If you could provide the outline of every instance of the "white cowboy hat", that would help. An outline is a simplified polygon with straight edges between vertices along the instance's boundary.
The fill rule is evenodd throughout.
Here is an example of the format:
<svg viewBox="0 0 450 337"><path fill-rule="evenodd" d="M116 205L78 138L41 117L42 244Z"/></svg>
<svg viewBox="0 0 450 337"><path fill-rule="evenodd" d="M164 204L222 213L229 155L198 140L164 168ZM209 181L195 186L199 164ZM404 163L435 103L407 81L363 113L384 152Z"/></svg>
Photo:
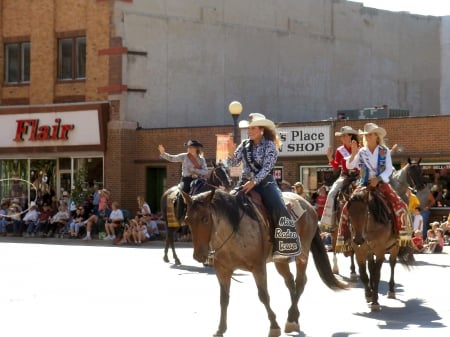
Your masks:
<svg viewBox="0 0 450 337"><path fill-rule="evenodd" d="M354 129L350 126L345 126L341 127L340 131L335 132L335 136L340 136L346 134L351 134L358 135L358 131Z"/></svg>
<svg viewBox="0 0 450 337"><path fill-rule="evenodd" d="M250 113L248 121L242 121L239 123L239 127L242 128L246 128L258 126L258 127L262 127L274 130L274 132L276 128L274 123L270 120L266 118L263 114L257 113Z"/></svg>
<svg viewBox="0 0 450 337"><path fill-rule="evenodd" d="M375 133L379 136L382 137L386 136L386 130L383 128L373 123L367 123L364 125L364 129L363 131L359 130L359 134L364 135L370 133Z"/></svg>

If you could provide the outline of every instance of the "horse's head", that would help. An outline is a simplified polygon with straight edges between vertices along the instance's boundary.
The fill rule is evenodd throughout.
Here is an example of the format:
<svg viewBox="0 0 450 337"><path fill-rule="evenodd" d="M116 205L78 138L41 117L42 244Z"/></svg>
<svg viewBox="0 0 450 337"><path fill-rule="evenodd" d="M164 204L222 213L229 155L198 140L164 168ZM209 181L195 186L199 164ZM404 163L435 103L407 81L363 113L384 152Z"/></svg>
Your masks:
<svg viewBox="0 0 450 337"><path fill-rule="evenodd" d="M355 244L360 245L364 242L364 237L365 227L368 220L369 206L368 208L369 200L369 190L365 188L354 192L348 202L348 209L350 221L350 229L352 240Z"/></svg>
<svg viewBox="0 0 450 337"><path fill-rule="evenodd" d="M227 170L223 164L218 164L217 166L214 162L213 165L214 167L210 175L208 182L211 185L217 187L223 187L227 190L229 191L231 189L232 185L232 181L228 174Z"/></svg>
<svg viewBox="0 0 450 337"><path fill-rule="evenodd" d="M194 251L193 258L202 263L207 260L209 253L209 242L210 242L213 225L211 201L214 195L215 189L211 191L206 192L193 196L182 192L183 198L187 206L187 210L185 219L185 223L190 226Z"/></svg>
<svg viewBox="0 0 450 337"><path fill-rule="evenodd" d="M412 187L417 190L421 190L425 187L425 183L422 170L422 167L420 166L421 158L416 162L414 162L409 158L408 157L407 179L408 184Z"/></svg>

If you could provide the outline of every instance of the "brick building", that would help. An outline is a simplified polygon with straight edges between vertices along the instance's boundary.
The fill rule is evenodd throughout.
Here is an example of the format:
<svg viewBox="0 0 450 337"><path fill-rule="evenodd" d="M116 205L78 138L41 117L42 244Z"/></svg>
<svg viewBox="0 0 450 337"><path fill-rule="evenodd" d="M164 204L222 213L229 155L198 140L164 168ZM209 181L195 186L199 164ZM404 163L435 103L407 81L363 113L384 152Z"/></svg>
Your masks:
<svg viewBox="0 0 450 337"><path fill-rule="evenodd" d="M43 194L50 187L58 197L66 190L71 190L82 175L88 187L95 183L111 190L113 199L132 211L136 209L136 195L144 195L154 210L159 210L159 198L164 189L179 182L180 166L159 159L157 144L164 144L169 153L185 152L184 144L189 138L203 142L208 162L217 161L217 136L233 133L232 120L226 108L231 100L237 99L244 103L243 119L251 112L259 111L278 123L286 144L276 168L277 179L302 180L310 191L333 179L324 154L328 146L337 147L334 131L346 123L359 128L368 120L335 120L336 110L382 103L409 109L412 117L375 120L387 129L390 145L398 142L403 150L393 156L397 166L406 162L407 156L423 158L434 180L450 161L448 148L450 119L444 115L450 95L442 89L449 82L442 66L449 55L441 51L441 38L449 29L440 18L412 16L408 14L370 10L357 3L336 0L293 2L286 8L277 8L277 1L265 1L265 11L251 11L257 0L231 2L211 1L207 6L203 0L158 2L131 0L2 0L0 10L0 179L16 177L35 182ZM309 142L307 135L322 135L320 141ZM20 196L25 204L30 197L30 191Z"/></svg>

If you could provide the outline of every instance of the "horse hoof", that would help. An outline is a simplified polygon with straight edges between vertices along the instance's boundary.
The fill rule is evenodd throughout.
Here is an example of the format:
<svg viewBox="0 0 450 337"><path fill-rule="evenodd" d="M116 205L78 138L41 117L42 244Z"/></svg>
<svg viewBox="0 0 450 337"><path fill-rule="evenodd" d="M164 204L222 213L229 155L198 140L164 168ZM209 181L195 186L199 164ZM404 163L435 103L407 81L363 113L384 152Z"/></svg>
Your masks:
<svg viewBox="0 0 450 337"><path fill-rule="evenodd" d="M296 322L286 322L285 327L285 333L300 332L300 327L298 323Z"/></svg>
<svg viewBox="0 0 450 337"><path fill-rule="evenodd" d="M177 258L175 260L175 265L181 265L181 261Z"/></svg>
<svg viewBox="0 0 450 337"><path fill-rule="evenodd" d="M277 337L281 336L281 329L279 328L275 329L270 329L268 337Z"/></svg>
<svg viewBox="0 0 450 337"><path fill-rule="evenodd" d="M350 281L355 282L358 280L358 277L356 273L351 273L350 276Z"/></svg>
<svg viewBox="0 0 450 337"><path fill-rule="evenodd" d="M333 267L332 270L333 274L339 274L339 269L337 267Z"/></svg>
<svg viewBox="0 0 450 337"><path fill-rule="evenodd" d="M163 257L164 262L168 263L169 261L168 257L166 256Z"/></svg>
<svg viewBox="0 0 450 337"><path fill-rule="evenodd" d="M372 312L376 312L381 311L381 307L377 302L376 304L372 304L371 303L370 308Z"/></svg>
<svg viewBox="0 0 450 337"><path fill-rule="evenodd" d="M388 291L387 297L390 299L396 299L396 297L395 292L391 291Z"/></svg>

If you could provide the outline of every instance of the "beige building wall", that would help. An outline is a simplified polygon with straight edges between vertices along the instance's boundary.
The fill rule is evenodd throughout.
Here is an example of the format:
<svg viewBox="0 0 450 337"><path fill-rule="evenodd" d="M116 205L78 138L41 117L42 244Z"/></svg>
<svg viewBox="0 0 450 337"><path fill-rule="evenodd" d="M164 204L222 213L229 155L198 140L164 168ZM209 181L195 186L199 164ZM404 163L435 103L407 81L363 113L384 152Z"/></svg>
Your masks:
<svg viewBox="0 0 450 337"><path fill-rule="evenodd" d="M440 114L441 57L440 46L440 18L397 13L367 8L360 3L341 0L226 0L177 0L157 1L135 0L131 2L116 2L113 18L117 36L121 37L123 46L128 48L128 55L124 55L123 84L132 89L122 107L125 119L138 122L143 128L221 125L233 123L226 108L231 100L240 100L244 106L244 115L257 111L265 114L278 122L295 122L335 118L337 110L362 108L385 104L393 108L409 109L413 116Z"/></svg>
<svg viewBox="0 0 450 337"><path fill-rule="evenodd" d="M441 113L446 115L450 114L450 16L442 18L441 33L441 70L442 72L440 94L441 96Z"/></svg>

